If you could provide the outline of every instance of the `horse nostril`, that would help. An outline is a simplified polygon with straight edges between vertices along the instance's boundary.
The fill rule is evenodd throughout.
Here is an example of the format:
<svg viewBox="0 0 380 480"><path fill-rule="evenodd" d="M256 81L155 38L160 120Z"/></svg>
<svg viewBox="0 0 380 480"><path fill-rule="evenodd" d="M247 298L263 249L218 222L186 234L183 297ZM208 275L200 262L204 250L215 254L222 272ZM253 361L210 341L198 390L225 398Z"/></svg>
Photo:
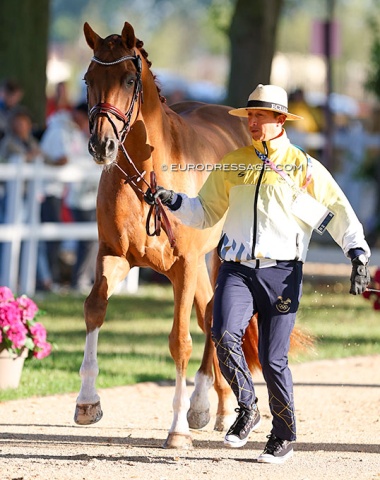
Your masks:
<svg viewBox="0 0 380 480"><path fill-rule="evenodd" d="M108 157L113 155L117 147L116 141L114 139L110 138L108 138L105 145L105 156Z"/></svg>

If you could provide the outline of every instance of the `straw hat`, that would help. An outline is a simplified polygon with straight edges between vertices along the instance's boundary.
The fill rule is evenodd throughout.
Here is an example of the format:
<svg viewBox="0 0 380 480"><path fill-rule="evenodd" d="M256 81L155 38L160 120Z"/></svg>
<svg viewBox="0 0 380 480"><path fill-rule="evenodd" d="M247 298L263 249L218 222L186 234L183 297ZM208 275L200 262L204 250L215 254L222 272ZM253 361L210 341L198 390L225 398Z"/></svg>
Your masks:
<svg viewBox="0 0 380 480"><path fill-rule="evenodd" d="M288 97L286 91L281 87L273 85L265 85L259 84L253 92L249 95L247 106L240 108L230 110L229 113L235 116L244 117L248 117L248 110L258 109L275 111L276 112L286 115L287 120L294 120L303 119L303 117L288 112Z"/></svg>

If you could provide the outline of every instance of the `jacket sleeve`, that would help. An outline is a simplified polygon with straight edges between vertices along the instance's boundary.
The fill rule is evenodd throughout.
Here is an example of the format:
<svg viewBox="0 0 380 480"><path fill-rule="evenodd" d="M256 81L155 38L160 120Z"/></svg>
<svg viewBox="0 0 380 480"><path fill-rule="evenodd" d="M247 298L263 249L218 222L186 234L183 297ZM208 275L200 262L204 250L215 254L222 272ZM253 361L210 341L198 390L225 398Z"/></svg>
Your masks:
<svg viewBox="0 0 380 480"><path fill-rule="evenodd" d="M312 159L313 165L313 174L312 179L307 189L310 194L317 200L328 208L335 215L327 227L327 229L334 240L342 249L345 255L349 257L349 250L357 248L363 249L368 257L370 256L370 249L365 239L363 228L346 196L332 176L322 164L314 159Z"/></svg>
<svg viewBox="0 0 380 480"><path fill-rule="evenodd" d="M176 210L172 212L185 225L200 229L209 228L216 224L224 215L228 208L228 193L226 190L223 171L212 171L202 187L197 197L191 198L182 193L179 194L182 199L181 206Z"/></svg>

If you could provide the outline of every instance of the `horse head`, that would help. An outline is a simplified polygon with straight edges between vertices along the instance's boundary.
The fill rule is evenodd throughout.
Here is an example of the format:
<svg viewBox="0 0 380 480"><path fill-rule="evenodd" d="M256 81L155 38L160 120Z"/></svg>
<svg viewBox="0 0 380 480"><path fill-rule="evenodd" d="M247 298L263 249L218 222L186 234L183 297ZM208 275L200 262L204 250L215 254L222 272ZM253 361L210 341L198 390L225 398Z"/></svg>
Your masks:
<svg viewBox="0 0 380 480"><path fill-rule="evenodd" d="M103 39L93 31L87 21L84 25L84 33L87 43L94 53L91 63L84 77L87 88L87 98L89 109L89 119L91 135L89 142L89 151L97 163L104 165L110 164L116 160L119 146L124 140L138 115L142 100L142 60L136 45L137 40L133 28L129 23L125 22L121 35L111 35Z"/></svg>

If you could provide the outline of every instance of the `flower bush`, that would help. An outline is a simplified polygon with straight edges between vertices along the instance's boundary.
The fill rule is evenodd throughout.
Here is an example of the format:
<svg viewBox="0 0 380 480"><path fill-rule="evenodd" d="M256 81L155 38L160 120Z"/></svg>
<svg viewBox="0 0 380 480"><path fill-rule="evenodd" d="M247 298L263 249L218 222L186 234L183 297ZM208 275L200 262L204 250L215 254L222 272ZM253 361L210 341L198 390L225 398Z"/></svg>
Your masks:
<svg viewBox="0 0 380 480"><path fill-rule="evenodd" d="M378 268L374 275L372 280L370 283L369 288L372 289L379 290L375 292L367 291L365 291L362 295L364 298L373 302L373 306L374 310L380 310L380 268Z"/></svg>
<svg viewBox="0 0 380 480"><path fill-rule="evenodd" d="M45 327L37 319L40 312L36 304L29 298L25 295L15 298L11 290L4 285L0 289L0 351L5 350L20 356L26 350L28 354L27 358L33 358L42 359L48 356L51 352L52 346L47 340L47 333Z"/></svg>

